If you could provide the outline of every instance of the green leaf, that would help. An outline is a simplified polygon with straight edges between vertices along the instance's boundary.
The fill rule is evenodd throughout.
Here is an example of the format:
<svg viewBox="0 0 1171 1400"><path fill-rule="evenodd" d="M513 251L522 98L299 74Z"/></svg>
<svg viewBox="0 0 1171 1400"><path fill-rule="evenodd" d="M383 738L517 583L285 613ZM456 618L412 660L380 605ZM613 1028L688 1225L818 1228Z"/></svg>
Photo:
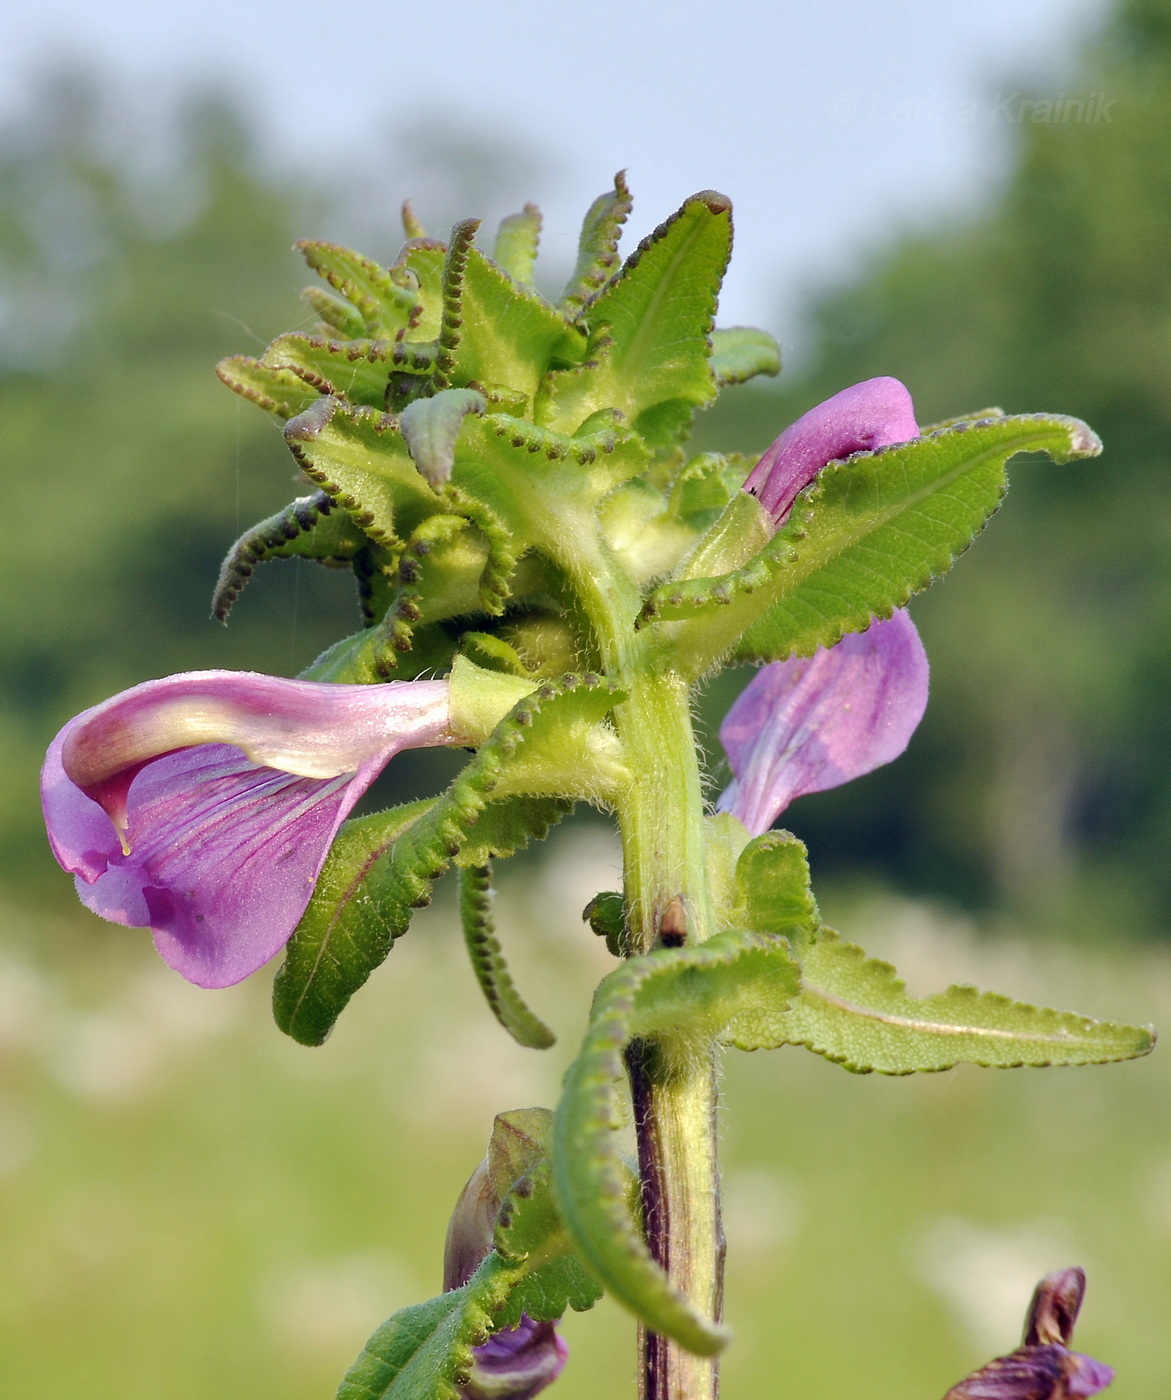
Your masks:
<svg viewBox="0 0 1171 1400"><path fill-rule="evenodd" d="M383 655L383 665L395 666L394 654L412 651L415 627L474 611L480 600L480 582L489 552L486 543L465 517L442 513L426 517L409 537L399 559L397 588L381 624L370 631L380 633L369 644ZM383 646L389 646L390 652L381 653Z"/></svg>
<svg viewBox="0 0 1171 1400"><path fill-rule="evenodd" d="M618 265L617 247L622 228L632 208L632 201L623 170L615 175L614 189L595 200L586 214L580 236L577 260L574 271L559 304L559 310L570 319L575 319L589 300L601 290Z"/></svg>
<svg viewBox="0 0 1171 1400"><path fill-rule="evenodd" d="M788 522L755 558L726 576L670 582L653 591L644 608L641 622L692 619L673 633L674 654L685 673L701 674L729 650L736 660L769 661L835 644L845 632L863 630L874 616L884 617L949 568L998 506L1006 487L1006 461L1018 452L1045 452L1059 462L1100 452L1098 438L1079 420L1060 416L1028 415L961 423L925 438L829 464L797 499Z"/></svg>
<svg viewBox="0 0 1171 1400"><path fill-rule="evenodd" d="M495 1319L497 1327L516 1327L524 1314L538 1321L557 1321L569 1307L578 1312L589 1310L601 1298L603 1290L578 1257L561 1220L552 1191L550 1164L545 1158L518 1183L502 1209L496 1232L497 1250L503 1257L524 1262L525 1271Z"/></svg>
<svg viewBox="0 0 1171 1400"><path fill-rule="evenodd" d="M466 220L454 227L443 274L444 311L440 334L437 372L439 387L501 385L524 396L530 404L551 362L576 363L584 351L584 336L540 296L520 286L482 254L473 242L478 220Z"/></svg>
<svg viewBox="0 0 1171 1400"><path fill-rule="evenodd" d="M799 953L821 928L820 915L811 888L806 846L788 831L774 830L749 841L739 855L735 875L735 901L730 921L740 928L787 937L791 946Z"/></svg>
<svg viewBox="0 0 1171 1400"><path fill-rule="evenodd" d="M713 1354L725 1344L728 1334L716 1323L697 1314L654 1261L630 1213L627 1179L616 1134L621 1125L620 1088L624 1075L624 1050L636 1038L653 1037L657 1053L684 1063L723 1033L741 1044L775 1044L777 1026L798 984L798 971L780 940L741 931L726 931L698 946L659 951L633 958L600 983L582 1051L568 1073L555 1125L554 1182L560 1214L582 1258L605 1287L652 1328L700 1354Z"/></svg>
<svg viewBox="0 0 1171 1400"><path fill-rule="evenodd" d="M482 415L488 406L482 394L470 389L447 389L427 398L415 400L403 411L400 421L400 430L417 469L433 488L437 488L450 477L454 460L455 443L467 414Z"/></svg>
<svg viewBox="0 0 1171 1400"><path fill-rule="evenodd" d="M302 297L318 316L324 333L334 332L349 340L362 339L366 334L366 321L351 303L317 286L310 286L302 290Z"/></svg>
<svg viewBox="0 0 1171 1400"><path fill-rule="evenodd" d="M536 204L526 203L522 212L506 217L499 226L493 253L493 261L518 284L532 289L542 221L540 212Z"/></svg>
<svg viewBox="0 0 1171 1400"><path fill-rule="evenodd" d="M529 1048L544 1049L555 1043L555 1035L527 1006L515 988L494 929L492 907L491 866L487 864L461 869L460 908L466 944L475 974L491 1010L504 1029L521 1045Z"/></svg>
<svg viewBox="0 0 1171 1400"><path fill-rule="evenodd" d="M718 388L743 383L759 375L776 376L782 370L780 346L768 332L750 327L734 327L713 330L711 334L711 366Z"/></svg>
<svg viewBox="0 0 1171 1400"><path fill-rule="evenodd" d="M279 336L268 346L261 363L276 369L288 370L319 393L344 399L351 404L362 404L385 409L389 376L394 366L394 345L390 341L365 339L341 341L323 336L311 336L297 332Z"/></svg>
<svg viewBox="0 0 1171 1400"><path fill-rule="evenodd" d="M447 244L422 236L410 238L404 245L395 266L408 271L415 277L417 284L417 303L412 314L411 324L404 337L407 342L436 342L441 329L443 306L443 275L447 252Z"/></svg>
<svg viewBox="0 0 1171 1400"><path fill-rule="evenodd" d="M938 995L921 998L910 997L892 965L869 957L860 949L826 928L802 955L801 993L784 1017L783 1036L788 1043L801 1044L857 1073L877 1072L894 1075L941 1070L963 1063L1002 1068L1105 1063L1149 1054L1156 1040L1153 1030L1096 1021L1072 1013L1039 1008L967 986L953 986Z"/></svg>
<svg viewBox="0 0 1171 1400"><path fill-rule="evenodd" d="M754 459L743 454L704 453L688 460L677 472L670 485L670 510L699 534L708 529L737 495L754 465Z"/></svg>
<svg viewBox="0 0 1171 1400"><path fill-rule="evenodd" d="M337 1400L460 1400L460 1391L472 1372L473 1348L484 1343L494 1330L493 1315L504 1305L510 1288L523 1271L523 1266L505 1261L494 1252L488 1255L468 1284L420 1304L398 1311L372 1335L360 1356L347 1373L337 1393Z"/></svg>
<svg viewBox="0 0 1171 1400"><path fill-rule="evenodd" d="M213 597L212 616L225 624L243 588L258 564L272 558L306 557L331 567L348 567L367 542L364 534L344 511L335 510L327 493L320 492L298 498L279 512L249 530L232 546L223 563Z"/></svg>
<svg viewBox="0 0 1171 1400"><path fill-rule="evenodd" d="M715 398L716 385L709 359L709 339L720 285L730 252L732 231L730 205L724 196L708 191L694 196L642 243L620 271L586 306L582 316L591 331L586 363L578 368L553 372L543 387L536 420L547 426L571 432L593 413L607 408L620 410L651 446L672 442L695 410Z"/></svg>
<svg viewBox="0 0 1171 1400"><path fill-rule="evenodd" d="M494 1235L495 1248L502 1258L525 1264L525 1274L513 1287L505 1304L494 1320L496 1328L517 1327L523 1313L538 1321L556 1321L569 1307L578 1312L590 1309L603 1291L577 1258L558 1211L552 1189L550 1171L554 1114L545 1108L509 1111L496 1117L488 1153L489 1177L501 1204Z"/></svg>
<svg viewBox="0 0 1171 1400"><path fill-rule="evenodd" d="M302 679L336 683L357 684L381 683L391 679L401 681L444 673L450 669L458 642L441 624L412 628L410 652L400 653L394 649L394 637L384 625L376 624L343 639L328 648L299 674Z"/></svg>
<svg viewBox="0 0 1171 1400"><path fill-rule="evenodd" d="M564 794L594 796L609 777L604 752L599 758L598 723L621 698L621 692L588 674L550 683L516 705L440 799L345 822L335 841L307 908L290 941L274 986L274 1014L281 1029L303 1044L322 1044L343 1008L409 926L413 910L430 902L432 884L454 859L460 866L478 866L543 837L572 804Z"/></svg>
<svg viewBox="0 0 1171 1400"><path fill-rule="evenodd" d="M616 957L626 957L628 950L628 933L624 895L619 891L602 891L593 897L583 911L582 918L597 936L604 938L609 951Z"/></svg>
<svg viewBox="0 0 1171 1400"><path fill-rule="evenodd" d="M319 400L318 392L290 370L271 367L254 358L240 355L223 359L216 365L216 374L227 387L263 409L283 419L292 419Z"/></svg>
<svg viewBox="0 0 1171 1400"><path fill-rule="evenodd" d="M303 255L307 263L355 308L363 320L368 336L392 339L410 327L418 298L417 280L399 268L389 271L362 255L335 243L316 240L302 240L293 245Z"/></svg>
<svg viewBox="0 0 1171 1400"><path fill-rule="evenodd" d="M285 426L285 438L301 469L337 503L347 510L369 537L386 546L396 546L395 511L405 509L417 519L428 512L442 510L443 504L417 470L393 416L369 409L345 406L337 398L323 397Z"/></svg>
<svg viewBox="0 0 1171 1400"><path fill-rule="evenodd" d="M483 418L467 417L456 443L452 484L490 508L519 545L539 544L554 560L579 547L579 531L594 528L597 503L614 488L645 470L649 457L642 440L630 432L603 425L596 432L571 438L505 414L486 414Z"/></svg>

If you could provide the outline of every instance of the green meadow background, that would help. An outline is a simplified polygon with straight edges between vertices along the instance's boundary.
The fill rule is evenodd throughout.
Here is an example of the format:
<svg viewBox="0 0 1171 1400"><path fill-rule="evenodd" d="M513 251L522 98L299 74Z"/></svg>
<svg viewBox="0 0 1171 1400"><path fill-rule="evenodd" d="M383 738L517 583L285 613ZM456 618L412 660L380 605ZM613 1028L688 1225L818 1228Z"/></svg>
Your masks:
<svg viewBox="0 0 1171 1400"><path fill-rule="evenodd" d="M446 1217L500 1110L553 1102L608 955L579 919L589 897L618 883L617 841L599 817L578 817L500 872L499 926L523 988L560 1036L551 1052L522 1051L495 1025L475 988L445 886L320 1051L284 1040L268 1017L269 971L223 994L192 989L157 962L143 933L101 924L80 910L45 849L34 789L43 747L68 716L125 685L180 669L222 665L293 674L358 620L346 577L292 562L260 569L226 632L206 617L218 562L234 536L301 489L276 429L217 384L210 367L311 319L296 295L307 279L288 249L296 235L346 235L387 259L395 236L358 196L268 169L232 103L193 92L183 99L166 159L149 162L121 94L76 71L54 76L0 136L0 467L6 473L0 579L0 1394L108 1400L300 1400L328 1396L368 1333L393 1309L437 1290ZM803 409L845 384L880 372L905 379L925 423L988 404L1085 416L1107 442L1100 461L1063 467L1018 460L1006 508L946 581L913 606L934 666L929 715L903 760L846 789L799 802L785 819L808 843L826 915L852 938L895 962L917 993L962 980L1101 1017L1171 1023L1171 2L1129 0L1088 40L1064 94L1110 93L1110 120L1025 121L1005 130L1007 173L974 214L883 241L849 282L810 291L805 353L777 383L732 391L697 423L695 448L760 449ZM1047 1270L1079 1261L1091 1275L1079 1346L1119 1367L1118 1400L1171 1397L1171 1073L1163 1050L1136 1064L1072 1071L959 1071L910 1079L859 1078L797 1050L728 1059L723 1142L729 1245L727 1396L935 1400L966 1370L1013 1345L1033 1282ZM525 197L519 156L450 131L426 148L431 227L478 210L489 185ZM557 1393L566 1399L633 1394L632 1321L609 1302L566 1323L573 1356ZM403 755L379 788L384 801L434 791L450 771L450 755ZM700 706L708 737L746 675L714 682Z"/></svg>

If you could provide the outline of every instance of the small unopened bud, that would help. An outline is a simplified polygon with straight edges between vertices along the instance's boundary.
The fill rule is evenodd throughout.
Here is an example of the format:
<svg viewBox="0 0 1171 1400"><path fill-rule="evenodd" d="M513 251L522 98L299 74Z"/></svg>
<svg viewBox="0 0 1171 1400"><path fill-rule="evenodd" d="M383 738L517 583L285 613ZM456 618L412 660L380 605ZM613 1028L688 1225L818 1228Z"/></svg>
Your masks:
<svg viewBox="0 0 1171 1400"><path fill-rule="evenodd" d="M1047 1275L1037 1286L1027 1314L1022 1345L1069 1345L1085 1293L1086 1279L1084 1271L1078 1266Z"/></svg>
<svg viewBox="0 0 1171 1400"><path fill-rule="evenodd" d="M470 1279L493 1246L493 1230L501 1203L492 1185L487 1157L475 1170L462 1191L450 1219L445 1244L443 1278L443 1288L445 1292L461 1287Z"/></svg>
<svg viewBox="0 0 1171 1400"><path fill-rule="evenodd" d="M502 1202L497 1186L504 1181L512 1184L528 1165L535 1143L526 1130L547 1110L522 1110L497 1117L489 1156L473 1172L458 1199L449 1223L444 1253L444 1292L465 1286L492 1248L494 1231ZM567 1361L568 1347L552 1321L537 1321L522 1313L518 1326L497 1331L484 1343L474 1348L472 1370L460 1392L461 1400L530 1400L559 1377Z"/></svg>

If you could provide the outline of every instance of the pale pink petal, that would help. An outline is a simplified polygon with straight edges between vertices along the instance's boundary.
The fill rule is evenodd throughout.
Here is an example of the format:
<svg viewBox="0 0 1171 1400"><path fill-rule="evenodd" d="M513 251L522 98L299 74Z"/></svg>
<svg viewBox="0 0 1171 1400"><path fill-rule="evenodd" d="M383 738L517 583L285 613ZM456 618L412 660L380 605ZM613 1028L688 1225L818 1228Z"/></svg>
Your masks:
<svg viewBox="0 0 1171 1400"><path fill-rule="evenodd" d="M813 656L772 663L762 668L733 705L719 731L734 777L717 804L718 810L731 812L755 835L767 830L791 801L802 795L836 787L893 760L904 751L925 710L930 669L921 642L909 615L900 609L888 620L874 622L865 632L846 635L835 647L819 649Z"/></svg>
<svg viewBox="0 0 1171 1400"><path fill-rule="evenodd" d="M824 466L859 451L875 449L914 439L920 435L910 394L901 381L888 377L878 377L850 386L810 410L783 431L762 456L745 482L744 489L755 495L779 527L786 518L797 495L812 482Z"/></svg>

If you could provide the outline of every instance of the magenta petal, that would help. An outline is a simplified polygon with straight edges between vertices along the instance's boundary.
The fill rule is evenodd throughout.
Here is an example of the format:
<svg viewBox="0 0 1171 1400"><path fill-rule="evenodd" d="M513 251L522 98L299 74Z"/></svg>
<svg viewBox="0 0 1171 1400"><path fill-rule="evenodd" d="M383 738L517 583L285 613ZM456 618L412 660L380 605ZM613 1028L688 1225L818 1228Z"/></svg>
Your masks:
<svg viewBox="0 0 1171 1400"><path fill-rule="evenodd" d="M523 1315L518 1327L497 1332L484 1344L475 1348L472 1374L463 1391L464 1400L529 1400L557 1379L564 1367L568 1354L568 1346L552 1322L537 1322Z"/></svg>
<svg viewBox="0 0 1171 1400"><path fill-rule="evenodd" d="M42 771L42 799L50 843L59 864L76 875L79 897L96 913L115 922L151 928L159 952L181 975L206 988L235 984L271 958L290 937L305 908L339 825L391 757L401 749L449 743L448 686L439 680L360 687L320 685L241 673L208 672L141 685L73 719L54 740ZM239 743L202 743L179 747L194 725L223 724ZM91 797L67 773L71 742L82 770L99 775ZM241 751L244 745L300 769L300 773L252 761ZM126 835L126 850L110 817L94 797L111 798ZM149 751L151 742L169 749L157 757Z"/></svg>
<svg viewBox="0 0 1171 1400"><path fill-rule="evenodd" d="M745 482L745 489L756 496L778 526L782 524L799 492L809 485L826 464L859 451L875 449L914 439L920 435L910 394L898 379L878 377L850 386L810 410L790 426L767 449Z"/></svg>
<svg viewBox="0 0 1171 1400"><path fill-rule="evenodd" d="M813 656L772 663L762 668L734 703L719 731L734 777L716 806L735 815L754 835L767 830L791 801L802 795L836 787L893 760L904 751L925 710L930 669L919 636L907 612L898 609L889 620L874 622L866 632L849 634L831 649L821 648Z"/></svg>
<svg viewBox="0 0 1171 1400"><path fill-rule="evenodd" d="M961 1381L950 1390L944 1400L1087 1400L1108 1386L1115 1379L1112 1368L1084 1355L1072 1352L1060 1345L1024 1346L1009 1355L996 1359Z"/></svg>
<svg viewBox="0 0 1171 1400"><path fill-rule="evenodd" d="M1093 1358L1077 1353L1070 1353L1070 1373L1067 1383L1070 1400L1083 1400L1096 1394L1111 1384L1115 1377L1113 1368Z"/></svg>

